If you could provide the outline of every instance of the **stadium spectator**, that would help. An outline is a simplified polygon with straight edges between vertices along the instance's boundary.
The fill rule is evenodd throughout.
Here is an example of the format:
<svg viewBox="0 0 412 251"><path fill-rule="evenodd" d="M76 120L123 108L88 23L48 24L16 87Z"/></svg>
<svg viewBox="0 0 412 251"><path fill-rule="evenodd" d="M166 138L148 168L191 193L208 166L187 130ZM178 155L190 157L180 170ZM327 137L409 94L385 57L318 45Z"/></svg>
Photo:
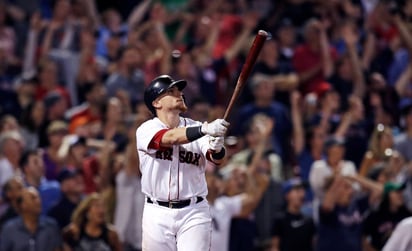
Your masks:
<svg viewBox="0 0 412 251"><path fill-rule="evenodd" d="M262 113L274 119L275 124L272 136L271 134L272 141L271 143L274 151L280 156L282 160L287 160L287 151L290 145L284 140L290 136L291 121L290 121L288 108L284 105L274 100L274 96L276 88L276 85L268 75L257 73L259 74L254 75L251 81L252 91L254 97L254 101L244 105L239 108L237 119L238 121L242 121L242 123L238 128L238 133L245 133L239 127L245 126L245 122L249 121L255 114Z"/></svg>
<svg viewBox="0 0 412 251"><path fill-rule="evenodd" d="M5 251L32 250L57 251L63 251L62 238L56 222L52 219L45 216L41 216L41 200L39 194L35 188L29 187L23 190L21 196L18 200L19 215L20 216L10 221L4 226L0 235L0 250Z"/></svg>
<svg viewBox="0 0 412 251"><path fill-rule="evenodd" d="M320 96L322 90L322 86L326 79L332 75L334 71L334 62L337 56L335 51L329 44L326 23L322 23L321 21L314 19L310 19L305 23L304 30L304 34L305 42L296 48L293 58L293 67L299 75L300 85L301 91L305 94L313 92Z"/></svg>
<svg viewBox="0 0 412 251"><path fill-rule="evenodd" d="M63 230L63 237L65 245L71 250L75 250L81 247L84 251L90 251L95 250L97 246L102 250L109 250L118 251L122 250L120 241L116 230L109 224L105 221L106 213L103 201L101 195L93 193L82 200L73 213L71 223Z"/></svg>
<svg viewBox="0 0 412 251"><path fill-rule="evenodd" d="M333 176L325 183L326 191L324 198L319 207L319 221L317 246L316 250L322 251L325 250L345 250L362 251L362 228L364 221L369 209L368 198L368 194L359 197L355 196L355 190L349 173L346 177L339 174ZM380 190L374 186L368 187L370 192L373 192L373 189Z"/></svg>
<svg viewBox="0 0 412 251"><path fill-rule="evenodd" d="M248 128L245 131L244 139L246 147L239 152L234 154L229 162L238 164L247 165L248 160L250 160L254 152L259 145L261 140L261 129L259 125L261 120L266 121L267 119L272 120L273 119L264 114L256 114L247 122L248 123L244 126ZM282 161L279 155L275 152L274 152L271 140L273 133L272 132L267 136L269 140L265 143L265 157L269 160L270 168L269 172L273 180L278 181L283 180L283 174ZM272 121L273 125L272 128L276 126L274 121Z"/></svg>
<svg viewBox="0 0 412 251"><path fill-rule="evenodd" d="M387 161L392 153L394 145L394 142L391 128L382 124L378 124L375 128L370 138L369 146L369 150L365 154L363 159L359 170L359 174L365 176L373 166L377 163Z"/></svg>
<svg viewBox="0 0 412 251"><path fill-rule="evenodd" d="M52 218L57 222L60 229L62 229L67 226L70 222L72 214L83 198L84 194L84 183L83 178L79 172L75 169L64 169L58 174L57 180L60 184L61 195L59 200L48 210L47 215Z"/></svg>
<svg viewBox="0 0 412 251"><path fill-rule="evenodd" d="M384 185L384 192L382 200L377 210L370 213L364 223L364 235L366 239L370 238L370 241L366 241L365 245L369 245L369 250L381 250L395 229L397 224L407 217L411 216L411 212L407 209L404 201L402 191L407 187L403 184L389 182Z"/></svg>
<svg viewBox="0 0 412 251"><path fill-rule="evenodd" d="M138 163L139 163L139 159L136 153L136 143L135 130L146 118L142 115L141 115L134 118L133 122L128 125L128 137L134 139L129 141L126 147L124 155L124 164L121 169L117 171L115 179L115 199L114 220L114 224L117 230L125 251L134 251L142 249L142 217L145 197L141 190L141 175Z"/></svg>
<svg viewBox="0 0 412 251"><path fill-rule="evenodd" d="M57 178L57 174L59 173L63 166L63 159L58 154L60 148L63 142L64 136L68 134L68 130L67 123L60 120L56 120L51 122L51 123L47 128L47 137L48 143L47 147L42 150L42 158L44 162L45 168L45 177L49 180L54 180Z"/></svg>
<svg viewBox="0 0 412 251"><path fill-rule="evenodd" d="M131 106L143 100L143 91L145 84L145 78L143 70L141 68L142 56L140 50L135 47L127 47L122 49L120 53L119 64L116 71L111 74L108 78L105 84L107 89L107 93L109 97L118 96L122 92L128 93L126 94L130 96Z"/></svg>
<svg viewBox="0 0 412 251"><path fill-rule="evenodd" d="M19 176L15 176L7 181L3 188L3 194L2 199L7 206L7 208L4 213L0 216L0 231L5 223L9 220L10 220L18 216L18 200L21 196L22 191L24 187L22 179Z"/></svg>
<svg viewBox="0 0 412 251"><path fill-rule="evenodd" d="M23 151L23 139L18 131L12 130L14 131L8 131L0 133L0 187L3 187L6 182L15 175L21 174L19 163L19 161Z"/></svg>
<svg viewBox="0 0 412 251"><path fill-rule="evenodd" d="M61 195L60 190L60 186L58 182L54 180L50 181L45 178L45 168L43 160L38 150L29 150L23 154L21 158L19 163L23 174L23 179L26 187L33 187L37 189L41 199L41 203L42 215L46 215L50 208L59 200Z"/></svg>
<svg viewBox="0 0 412 251"><path fill-rule="evenodd" d="M343 139L332 136L325 140L324 146L324 150L326 154L326 158L321 160L315 161L312 166L309 178L311 186L315 194L315 197L322 200L325 194L325 185L329 177L330 177L336 174L349 175L349 174L353 175L357 173L356 168L352 162L343 159L345 150L344 141Z"/></svg>
<svg viewBox="0 0 412 251"><path fill-rule="evenodd" d="M283 192L286 202L286 208L285 212L278 216L276 218L273 223L271 251L281 251L286 250L291 251L306 250L310 251L314 248L316 232L316 228L313 219L302 214L302 209L305 196L305 184L300 178L293 178L283 182Z"/></svg>

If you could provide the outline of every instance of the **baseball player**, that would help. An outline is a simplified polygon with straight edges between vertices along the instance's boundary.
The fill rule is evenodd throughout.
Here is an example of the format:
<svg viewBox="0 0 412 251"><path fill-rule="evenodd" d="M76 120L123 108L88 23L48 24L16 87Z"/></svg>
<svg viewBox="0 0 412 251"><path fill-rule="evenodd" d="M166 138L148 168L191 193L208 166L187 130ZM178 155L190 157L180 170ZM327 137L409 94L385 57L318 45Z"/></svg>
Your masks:
<svg viewBox="0 0 412 251"><path fill-rule="evenodd" d="M153 80L146 89L144 95L145 104L153 114L154 118L143 123L136 131L137 148L139 157L142 176L142 190L146 197L142 221L143 237L142 249L149 251L161 251L176 250L180 251L209 250L211 241L211 218L208 204L206 200L207 186L204 173L206 161L211 161L218 165L223 160L225 153L223 145L225 132L229 123L221 118L209 123L203 123L182 117L179 114L187 110L182 91L188 84L185 80L173 80L170 76L162 75Z"/></svg>

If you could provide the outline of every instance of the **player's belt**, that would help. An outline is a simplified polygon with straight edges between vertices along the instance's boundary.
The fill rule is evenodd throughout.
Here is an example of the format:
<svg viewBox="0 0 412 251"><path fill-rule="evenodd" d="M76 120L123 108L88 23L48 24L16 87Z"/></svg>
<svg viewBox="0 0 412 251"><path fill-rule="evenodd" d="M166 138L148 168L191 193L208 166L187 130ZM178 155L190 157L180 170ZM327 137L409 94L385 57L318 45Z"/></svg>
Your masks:
<svg viewBox="0 0 412 251"><path fill-rule="evenodd" d="M191 199L186 199L188 200L172 201L157 201L157 203L158 205L170 208L174 208L178 209L186 207L190 205L191 203ZM198 203L204 200L203 199L203 198L199 196L196 197L196 202L194 203ZM151 198L147 198L147 203L154 204L154 203Z"/></svg>

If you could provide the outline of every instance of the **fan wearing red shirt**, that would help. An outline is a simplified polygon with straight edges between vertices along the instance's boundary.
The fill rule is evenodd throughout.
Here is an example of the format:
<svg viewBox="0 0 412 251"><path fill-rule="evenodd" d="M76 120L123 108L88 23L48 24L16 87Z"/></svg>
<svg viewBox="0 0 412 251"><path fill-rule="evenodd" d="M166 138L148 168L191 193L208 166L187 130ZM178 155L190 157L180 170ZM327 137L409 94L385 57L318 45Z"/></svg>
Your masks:
<svg viewBox="0 0 412 251"><path fill-rule="evenodd" d="M325 25L318 20L312 19L305 24L304 31L304 37L305 41L301 46L297 47L292 60L294 69L295 69L299 76L300 82L300 89L304 95L305 94L313 92L319 95L322 91L324 81L334 73L334 62L337 58L337 53L331 45L330 47Z"/></svg>

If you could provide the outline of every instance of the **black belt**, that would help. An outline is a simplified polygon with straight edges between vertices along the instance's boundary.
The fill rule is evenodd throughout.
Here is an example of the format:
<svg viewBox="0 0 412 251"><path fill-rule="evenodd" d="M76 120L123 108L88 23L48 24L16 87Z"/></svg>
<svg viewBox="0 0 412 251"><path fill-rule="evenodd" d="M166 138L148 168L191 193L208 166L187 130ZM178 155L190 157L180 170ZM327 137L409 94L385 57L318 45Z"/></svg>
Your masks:
<svg viewBox="0 0 412 251"><path fill-rule="evenodd" d="M157 201L157 204L164 207L172 208L176 208L178 209L186 207L190 205L191 201L191 199L186 199L188 200L172 201ZM196 202L194 203L198 203L204 200L203 199L203 198L198 196L196 198ZM147 203L154 204L154 202L149 198L147 198Z"/></svg>

